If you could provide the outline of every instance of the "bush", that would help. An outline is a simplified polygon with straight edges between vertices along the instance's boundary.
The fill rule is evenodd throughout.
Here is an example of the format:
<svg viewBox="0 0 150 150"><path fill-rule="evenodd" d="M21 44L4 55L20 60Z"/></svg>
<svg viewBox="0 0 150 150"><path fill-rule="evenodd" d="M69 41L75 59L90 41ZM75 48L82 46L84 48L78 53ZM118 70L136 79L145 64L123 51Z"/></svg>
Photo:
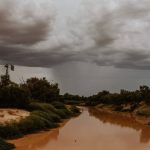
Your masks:
<svg viewBox="0 0 150 150"><path fill-rule="evenodd" d="M0 137L4 138L5 139L10 139L17 138L21 137L26 134L31 133L42 130L45 130L56 127L58 126L56 122L53 122L55 121L53 120L58 121L59 118L55 119L57 118L51 117L53 119L49 120L47 114L45 115L46 114L42 112L42 114L35 112L37 113L32 113L31 116L28 117L23 119L19 122L9 124L5 125L0 125Z"/></svg>
<svg viewBox="0 0 150 150"><path fill-rule="evenodd" d="M62 109L56 109L53 105L44 103L33 103L31 104L30 105L30 109L35 110L47 112L48 114L49 115L55 119L55 121L59 119L59 120L61 119L65 119L71 116L71 112L64 106L60 106L64 108Z"/></svg>
<svg viewBox="0 0 150 150"><path fill-rule="evenodd" d="M29 107L29 108L31 111L38 110L47 112L51 111L52 112L56 112L57 111L55 107L53 105L45 103L40 103L34 102L36 103L31 103Z"/></svg>
<svg viewBox="0 0 150 150"><path fill-rule="evenodd" d="M6 139L18 138L22 136L22 134L18 127L15 123L11 123L13 124L2 125L1 123L0 128L0 137Z"/></svg>
<svg viewBox="0 0 150 150"><path fill-rule="evenodd" d="M16 86L10 85L12 86L4 86L0 88L0 107L4 107L19 108L27 108L29 103L29 100L28 93L24 90L18 86L14 85Z"/></svg>
<svg viewBox="0 0 150 150"><path fill-rule="evenodd" d="M71 110L70 112L67 108L63 109L56 109L53 105L42 103L33 103L29 105L30 110L32 110L30 116L27 117L23 119L19 122L14 122L10 124L2 125L0 125L0 137L7 139L18 138L26 134L35 132L43 130L49 130L47 129L58 127L58 122L61 122L61 119L65 119L71 117L72 115Z"/></svg>
<svg viewBox="0 0 150 150"><path fill-rule="evenodd" d="M50 103L57 109L66 109L65 105L61 102L57 101Z"/></svg>
<svg viewBox="0 0 150 150"><path fill-rule="evenodd" d="M40 117L30 116L26 118L19 122L18 127L23 134L31 133L41 129L45 129L44 123L41 119Z"/></svg>
<svg viewBox="0 0 150 150"><path fill-rule="evenodd" d="M61 121L60 115L59 117L57 114L56 114L52 112L51 113L40 111L33 111L32 114L42 117L48 120L48 121L55 122L57 123Z"/></svg>
<svg viewBox="0 0 150 150"><path fill-rule="evenodd" d="M79 105L77 106L81 105L82 101L72 100L66 100L65 98L64 102L65 104L70 105Z"/></svg>
<svg viewBox="0 0 150 150"><path fill-rule="evenodd" d="M56 127L56 124L50 121L49 121L42 117L35 115L32 114L32 115L24 119L17 124L17 125L19 129L22 133L22 134L26 134L35 132L41 130L45 130L49 128L53 128Z"/></svg>
<svg viewBox="0 0 150 150"><path fill-rule="evenodd" d="M70 109L73 114L76 115L80 114L80 109L75 106L71 106L71 108Z"/></svg>
<svg viewBox="0 0 150 150"><path fill-rule="evenodd" d="M5 142L1 137L0 139L0 150L11 150L15 148L16 147L12 144Z"/></svg>
<svg viewBox="0 0 150 150"><path fill-rule="evenodd" d="M58 109L56 113L63 119L65 119L69 118L72 114L69 110L65 109Z"/></svg>

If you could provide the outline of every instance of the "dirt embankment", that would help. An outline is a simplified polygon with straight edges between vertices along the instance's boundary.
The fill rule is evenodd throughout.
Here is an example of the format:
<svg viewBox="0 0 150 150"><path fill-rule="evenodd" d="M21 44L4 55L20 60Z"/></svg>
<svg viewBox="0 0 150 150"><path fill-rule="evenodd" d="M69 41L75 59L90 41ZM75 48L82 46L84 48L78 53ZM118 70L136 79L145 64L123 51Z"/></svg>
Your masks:
<svg viewBox="0 0 150 150"><path fill-rule="evenodd" d="M19 120L24 118L30 115L30 112L24 110L16 109L1 109L0 107L0 124L4 124L9 123L13 121L19 121Z"/></svg>

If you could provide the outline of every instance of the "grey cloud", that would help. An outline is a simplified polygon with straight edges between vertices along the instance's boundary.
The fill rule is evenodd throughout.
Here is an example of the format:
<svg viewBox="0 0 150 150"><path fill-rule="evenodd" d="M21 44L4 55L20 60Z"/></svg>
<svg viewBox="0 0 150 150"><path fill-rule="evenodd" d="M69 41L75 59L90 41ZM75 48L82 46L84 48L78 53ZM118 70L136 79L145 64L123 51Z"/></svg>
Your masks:
<svg viewBox="0 0 150 150"><path fill-rule="evenodd" d="M115 67L122 68L127 68L131 69L133 68L135 69L148 70L150 69L150 62L149 57L150 59L150 54L144 53L141 51L133 51L131 50L129 51L124 54L124 58L117 64L115 64Z"/></svg>
<svg viewBox="0 0 150 150"><path fill-rule="evenodd" d="M97 23L96 24L94 28L95 28L93 39L95 42L97 46L102 47L107 45L113 43L114 40L116 39L113 34L115 34L111 31L114 29L111 29L111 25L109 19L110 18L106 18L109 20L104 20Z"/></svg>
<svg viewBox="0 0 150 150"><path fill-rule="evenodd" d="M18 1L17 1L13 3L9 0L6 0L7 4L8 5L4 5L4 8L0 8L0 41L4 43L5 44L15 44L30 45L35 44L42 41L46 39L49 31L50 29L51 21L54 19L47 16L46 18L44 15L43 19L40 15L35 15L34 12L34 8L32 11L28 10L24 11L25 12L20 12L20 15L16 10L16 9L20 9L14 5L16 5ZM19 16L20 18L18 19L17 17Z"/></svg>
<svg viewBox="0 0 150 150"><path fill-rule="evenodd" d="M72 53L66 53L59 51L58 51L54 49L49 52L49 51L42 52L42 51L37 52L32 49L28 49L19 47L1 46L0 47L0 57L1 63L11 63L17 65L28 66L33 67L51 67L58 64L70 61L73 61L74 54Z"/></svg>
<svg viewBox="0 0 150 150"><path fill-rule="evenodd" d="M149 12L150 2L147 1L143 2L143 5L141 5L141 1L139 4L139 0L133 1L135 2L128 1L124 2L123 0L120 0L120 5L116 9L110 10L106 6L106 8L100 7L98 11L96 12L100 14L92 14L90 10L91 16L90 25L88 29L88 33L95 42L96 46L98 47L102 47L107 46L111 44L117 40L117 39L122 38L124 29L128 24L129 23L133 21L144 22L149 22L150 17L148 16L150 11ZM134 35L134 31L132 32L130 30L130 33L126 32L126 34L130 34L133 33ZM140 31L136 31L135 33L137 33ZM94 6L96 7L96 3ZM134 25L133 23L133 27L134 29Z"/></svg>
<svg viewBox="0 0 150 150"><path fill-rule="evenodd" d="M14 26L13 27L11 21L10 23L9 21L7 26L1 26L0 29L0 40L5 43L8 44L21 44L26 45L35 44L42 41L46 39L48 30L49 30L49 24L46 22L39 20L35 20L34 24L25 26L20 24ZM1 19L0 21L2 22Z"/></svg>
<svg viewBox="0 0 150 150"><path fill-rule="evenodd" d="M91 56L91 61L95 63L100 66L113 66L117 68L143 69L147 69L146 70L150 69L150 63L149 59L150 59L149 49L150 45L146 44L144 45L145 42L149 43L148 39L142 35L144 32L145 36L148 32L147 27L141 30L136 27L135 24L138 25L141 23L145 23L149 24L149 18L150 20L149 11L150 2L146 1L142 2L142 5L138 0L133 2L127 1L123 3L120 3L124 1L122 0L118 1L120 2L119 6L115 9L111 10L107 9L107 7L101 10L101 6L97 12L101 15L95 17L92 13L94 19L92 18L90 23L92 24L92 29L94 29L90 35L95 42L95 46L94 49L98 49L93 52L95 56L93 57L92 53L93 49L92 49L90 53L88 51L88 55L89 59ZM130 27L129 24L133 24ZM141 40L142 36L144 38ZM140 47L140 52L139 50Z"/></svg>
<svg viewBox="0 0 150 150"><path fill-rule="evenodd" d="M102 54L101 59L95 59L94 61L97 65L104 66L113 66L117 68L123 68L132 69L145 70L149 70L150 68L150 62L149 57L150 59L150 54L146 53L142 53L144 52L137 50L139 51L133 50L126 50L123 52L119 52L119 51L114 54L110 53L106 56L105 54L107 53Z"/></svg>
<svg viewBox="0 0 150 150"><path fill-rule="evenodd" d="M54 21L52 16L47 15L43 13L42 15L35 15L33 11L26 10L19 19L13 15L9 15L14 11L10 5L10 9L0 9L0 59L2 63L11 63L26 66L49 67L67 62L75 61L79 61L95 63L100 66L113 66L117 68L144 69L150 69L150 58L149 49L150 47L148 39L150 31L148 30L150 17L149 10L150 2L145 0L142 2L139 0L132 2L128 0L117 0L119 1L110 0L117 4L117 6L113 8L108 7L108 5L102 1L91 1L93 5L85 5L81 11L72 14L71 18L66 17L67 12L64 14L57 14ZM82 1L84 0L77 0Z"/></svg>

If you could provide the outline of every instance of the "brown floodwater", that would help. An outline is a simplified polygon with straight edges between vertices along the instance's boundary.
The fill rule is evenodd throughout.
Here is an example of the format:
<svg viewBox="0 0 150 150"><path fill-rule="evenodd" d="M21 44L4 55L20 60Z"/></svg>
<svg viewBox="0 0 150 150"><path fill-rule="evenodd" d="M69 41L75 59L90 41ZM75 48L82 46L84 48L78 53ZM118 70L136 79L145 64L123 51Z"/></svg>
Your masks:
<svg viewBox="0 0 150 150"><path fill-rule="evenodd" d="M83 108L83 111L81 115L68 121L61 127L50 131L26 136L23 138L11 141L13 143L16 145L16 150L150 150L150 127L144 125L136 121L136 119L132 116L125 116L118 114L113 114L105 112L102 112L98 110L90 108Z"/></svg>

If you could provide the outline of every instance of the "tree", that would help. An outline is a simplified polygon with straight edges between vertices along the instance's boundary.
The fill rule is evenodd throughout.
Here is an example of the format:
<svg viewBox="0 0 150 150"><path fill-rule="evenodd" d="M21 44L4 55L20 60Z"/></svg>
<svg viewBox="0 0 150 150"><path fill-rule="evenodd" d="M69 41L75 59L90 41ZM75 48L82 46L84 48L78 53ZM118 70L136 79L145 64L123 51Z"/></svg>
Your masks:
<svg viewBox="0 0 150 150"><path fill-rule="evenodd" d="M140 86L140 90L142 97L143 100L148 104L150 104L150 91L149 87L144 85L145 86Z"/></svg>
<svg viewBox="0 0 150 150"><path fill-rule="evenodd" d="M56 84L51 84L44 78L39 79L35 77L36 78L31 78L26 81L27 82L21 85L21 86L25 88L30 92L31 98L42 102L51 102L58 99L59 97L59 91L61 90L59 90L57 82Z"/></svg>
<svg viewBox="0 0 150 150"><path fill-rule="evenodd" d="M8 86L4 86L0 87L0 107L8 107L23 108L27 108L29 104L29 96L26 90L21 88L17 85L12 85Z"/></svg>

